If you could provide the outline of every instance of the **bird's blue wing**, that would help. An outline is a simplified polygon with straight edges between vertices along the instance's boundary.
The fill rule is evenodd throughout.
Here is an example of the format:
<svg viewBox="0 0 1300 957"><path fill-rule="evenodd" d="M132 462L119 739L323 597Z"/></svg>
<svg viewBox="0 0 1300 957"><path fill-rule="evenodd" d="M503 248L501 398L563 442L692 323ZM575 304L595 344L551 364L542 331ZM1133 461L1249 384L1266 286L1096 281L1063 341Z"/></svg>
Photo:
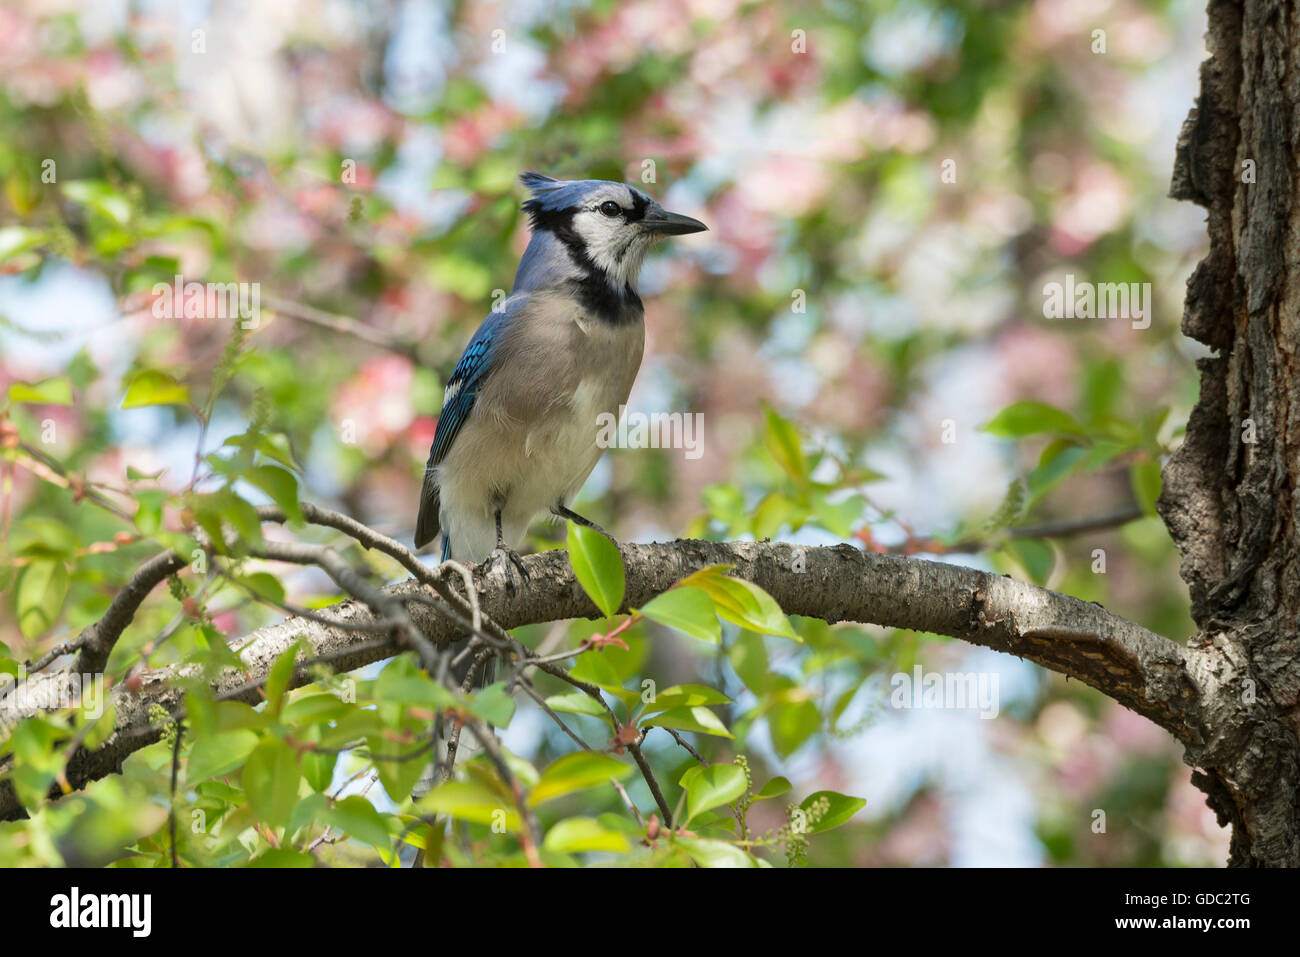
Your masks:
<svg viewBox="0 0 1300 957"><path fill-rule="evenodd" d="M466 348L447 383L444 394L444 406L438 421L429 461L430 466L437 466L446 455L472 410L481 386L494 367L493 360L509 316L507 312L493 313L480 326Z"/></svg>
<svg viewBox="0 0 1300 957"><path fill-rule="evenodd" d="M444 394L444 406L438 421L425 475L415 536L416 546L421 547L439 533L439 491L434 478L434 469L442 462L471 413L480 389L495 367L494 359L510 318L519 304L518 300L484 320L471 339L447 383Z"/></svg>

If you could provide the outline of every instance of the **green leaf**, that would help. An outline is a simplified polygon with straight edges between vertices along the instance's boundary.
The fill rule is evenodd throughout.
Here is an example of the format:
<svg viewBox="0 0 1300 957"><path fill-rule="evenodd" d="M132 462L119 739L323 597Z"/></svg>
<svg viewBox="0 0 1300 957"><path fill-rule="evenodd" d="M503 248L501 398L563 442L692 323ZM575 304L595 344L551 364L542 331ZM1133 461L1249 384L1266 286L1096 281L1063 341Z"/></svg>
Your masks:
<svg viewBox="0 0 1300 957"><path fill-rule="evenodd" d="M284 705L281 716L285 722L297 726L303 726L337 720L352 710L355 706L344 701L335 695L327 692L314 692L304 694L300 692L297 697Z"/></svg>
<svg viewBox="0 0 1300 957"><path fill-rule="evenodd" d="M335 802L323 815L326 823L357 839L381 849L391 848L391 836L387 821L366 798L360 795L352 795Z"/></svg>
<svg viewBox="0 0 1300 957"><path fill-rule="evenodd" d="M787 524L794 528L801 524L802 509L784 495L773 492L765 496L754 510L751 528L754 539L759 540L774 537L781 527Z"/></svg>
<svg viewBox="0 0 1300 957"><path fill-rule="evenodd" d="M559 712L588 715L602 718L606 713L604 708L596 701L588 695L580 691L574 691L551 696L546 699L547 705L553 710Z"/></svg>
<svg viewBox="0 0 1300 957"><path fill-rule="evenodd" d="M301 638L279 655L269 670L265 689L266 709L272 716L279 716L284 697L294 673L296 660L304 642Z"/></svg>
<svg viewBox="0 0 1300 957"><path fill-rule="evenodd" d="M127 199L110 184L101 180L77 180L64 183L62 191L69 200L84 205L111 220L118 225L124 225L131 219L131 206Z"/></svg>
<svg viewBox="0 0 1300 957"><path fill-rule="evenodd" d="M285 835L292 835L303 828L320 822L324 817L330 805L329 797L321 793L313 793L306 796L295 805L285 826Z"/></svg>
<svg viewBox="0 0 1300 957"><path fill-rule="evenodd" d="M677 586L658 595L639 610L643 616L662 625L676 629L690 636L716 645L721 643L721 628L712 598L702 589L691 586Z"/></svg>
<svg viewBox="0 0 1300 957"><path fill-rule="evenodd" d="M762 635L746 632L740 634L728 650L728 657L734 670L748 688L756 694L763 692L772 682L772 674L767 653L765 640Z"/></svg>
<svg viewBox="0 0 1300 957"><path fill-rule="evenodd" d="M87 720L88 730L83 729L84 737L81 743L89 750L96 750L116 731L116 706L109 705L103 709L99 717Z"/></svg>
<svg viewBox="0 0 1300 957"><path fill-rule="evenodd" d="M617 548L603 535L590 528L571 522L568 531L568 545L570 561L576 577L590 598L607 617L615 615L623 600L625 589L625 574L622 560Z"/></svg>
<svg viewBox="0 0 1300 957"><path fill-rule="evenodd" d="M578 752L560 758L545 769L529 797L529 803L534 806L570 793L587 789L606 783L612 778L619 779L632 773L632 768L610 756L593 752Z"/></svg>
<svg viewBox="0 0 1300 957"><path fill-rule="evenodd" d="M46 632L58 618L69 589L69 573L61 560L36 560L24 568L19 575L16 590L16 608L21 635L27 638L34 638Z"/></svg>
<svg viewBox="0 0 1300 957"><path fill-rule="evenodd" d="M519 814L505 799L484 784L474 781L461 781L451 780L435 788L417 803L422 811L443 814L459 820L491 825L501 822L508 830L518 831L522 825Z"/></svg>
<svg viewBox="0 0 1300 957"><path fill-rule="evenodd" d="M21 801L28 806L44 804L50 786L64 767L64 760L55 747L60 731L42 716L35 716L20 721L9 740L12 745L14 758L12 773L12 779Z"/></svg>
<svg viewBox="0 0 1300 957"><path fill-rule="evenodd" d="M272 848L249 863L249 867L282 869L289 868L311 868L315 866L315 860L310 854L290 848Z"/></svg>
<svg viewBox="0 0 1300 957"><path fill-rule="evenodd" d="M211 778L223 776L243 765L259 741L258 735L247 728L202 735L196 740L186 766L186 780L193 784Z"/></svg>
<svg viewBox="0 0 1300 957"><path fill-rule="evenodd" d="M1006 494L995 512L988 520L986 524L990 530L997 530L1018 523L1027 511L1029 506L1027 484L1025 478L1017 477L1010 482Z"/></svg>
<svg viewBox="0 0 1300 957"><path fill-rule="evenodd" d="M1088 421L1093 422L1108 416L1113 410L1116 397L1123 393L1124 372L1120 363L1113 358L1087 361L1081 377L1081 405Z"/></svg>
<svg viewBox="0 0 1300 957"><path fill-rule="evenodd" d="M398 802L405 800L419 779L428 760L435 756L432 748L425 748L426 755L416 759L408 756L420 746L416 741L405 743L392 740L381 734L367 736L366 741L382 785L392 800ZM468 733L466 738L473 738Z"/></svg>
<svg viewBox="0 0 1300 957"><path fill-rule="evenodd" d="M44 404L69 406L73 403L72 384L67 377L60 376L42 380L31 384L15 381L8 386L8 397L10 401L18 403Z"/></svg>
<svg viewBox="0 0 1300 957"><path fill-rule="evenodd" d="M293 473L281 467L268 465L260 465L246 471L243 476L248 482L266 493L282 509L289 520L297 522L303 521L298 500L298 481Z"/></svg>
<svg viewBox="0 0 1300 957"><path fill-rule="evenodd" d="M724 573L728 566L719 565L702 569L682 580L681 585L691 585L701 588L712 598L717 614L724 619L754 631L801 641L776 601L761 588L745 580L728 576Z"/></svg>
<svg viewBox="0 0 1300 957"><path fill-rule="evenodd" d="M797 431L791 423L776 413L771 407L764 403L763 408L765 418L764 443L773 459L792 479L801 484L806 483L808 478L808 463L803 453L800 439Z"/></svg>
<svg viewBox="0 0 1300 957"><path fill-rule="evenodd" d="M809 825L809 834L821 833L837 827L849 821L866 803L865 799L849 796L831 791L818 791L808 796L799 806L806 812L816 803L824 797L828 802L828 809L823 815Z"/></svg>
<svg viewBox="0 0 1300 957"><path fill-rule="evenodd" d="M1136 498L1145 513L1152 516L1157 514L1155 505L1162 488L1161 464L1155 460L1144 460L1133 465L1131 471L1131 483Z"/></svg>
<svg viewBox="0 0 1300 957"><path fill-rule="evenodd" d="M137 527L144 535L152 535L162 528L163 511L167 496L165 492L157 490L147 490L135 493L138 506L134 519Z"/></svg>
<svg viewBox="0 0 1300 957"><path fill-rule="evenodd" d="M752 868L762 866L755 858L740 848L724 841L710 839L677 837L674 841L674 845L682 848L697 865L704 868Z"/></svg>
<svg viewBox="0 0 1300 957"><path fill-rule="evenodd" d="M1025 493L1014 505L1020 509L1011 520L1019 521L1032 503L1040 499L1073 473L1086 470L1090 458L1097 454L1098 446L1087 448L1062 440L1056 440L1045 448L1038 466L1023 479L1023 488L1009 494ZM1019 481L1014 485L1019 486Z"/></svg>
<svg viewBox="0 0 1300 957"><path fill-rule="evenodd" d="M236 580L242 584L255 594L276 604L283 604L286 597L284 586L279 579L267 572L255 572L249 574L236 576Z"/></svg>
<svg viewBox="0 0 1300 957"><path fill-rule="evenodd" d="M706 487L700 495L711 517L729 528L745 519L745 502L743 493L734 485L729 483L716 483Z"/></svg>
<svg viewBox="0 0 1300 957"><path fill-rule="evenodd" d="M320 745L327 748L343 747L361 738L369 739L382 733L385 724L375 709L362 709L353 707L349 712L337 719L337 726L323 730Z"/></svg>
<svg viewBox="0 0 1300 957"><path fill-rule="evenodd" d="M190 405L188 389L169 375L158 370L146 369L133 376L121 404L121 409L129 409L137 407L172 404L186 406Z"/></svg>
<svg viewBox="0 0 1300 957"><path fill-rule="evenodd" d="M293 456L290 442L287 436L279 432L259 433L254 443L254 447L260 452L292 470L297 470L298 468Z"/></svg>
<svg viewBox="0 0 1300 957"><path fill-rule="evenodd" d="M1069 413L1057 408L1034 400L1023 400L1002 409L982 430L995 436L1005 438L1017 438L1040 433L1063 433L1071 435L1084 436L1084 431Z"/></svg>
<svg viewBox="0 0 1300 957"><path fill-rule="evenodd" d="M545 850L557 853L573 853L587 851L625 852L631 848L625 834L605 828L591 817L576 817L563 820L554 825L546 835L543 845Z"/></svg>
<svg viewBox="0 0 1300 957"><path fill-rule="evenodd" d="M569 673L572 678L592 684L616 694L623 694L622 679L608 657L602 654L584 654L579 657Z"/></svg>
<svg viewBox="0 0 1300 957"><path fill-rule="evenodd" d="M20 517L12 530L9 546L15 553L47 559L57 557L71 559L76 557L72 553L78 550L83 543L73 528L51 516L37 514L34 510L29 510L27 514Z"/></svg>
<svg viewBox="0 0 1300 957"><path fill-rule="evenodd" d="M818 492L812 496L812 507L817 523L839 537L846 538L852 533L853 526L863 515L865 501L860 495L850 495L834 503L830 502L827 493Z"/></svg>
<svg viewBox="0 0 1300 957"><path fill-rule="evenodd" d="M722 721L705 706L671 709L641 722L645 726L671 728L675 730L691 731L729 738L735 737L726 728Z"/></svg>
<svg viewBox="0 0 1300 957"><path fill-rule="evenodd" d="M782 759L787 758L817 732L821 726L821 716L814 702L805 699L785 701L772 709L768 716L768 721L774 749Z"/></svg>
<svg viewBox="0 0 1300 957"><path fill-rule="evenodd" d="M644 713L649 714L674 708L686 708L704 705L715 705L728 703L732 700L721 692L706 686L695 684L687 684L668 688L656 693L654 697L647 705Z"/></svg>
<svg viewBox="0 0 1300 957"><path fill-rule="evenodd" d="M0 229L0 262L6 261L47 241L49 235L43 230L37 230L19 226L7 226Z"/></svg>
<svg viewBox="0 0 1300 957"><path fill-rule="evenodd" d="M732 803L745 793L747 784L745 772L734 764L718 764L705 768L693 767L681 781L687 792L686 824L700 814L722 805Z"/></svg>
<svg viewBox="0 0 1300 957"><path fill-rule="evenodd" d="M259 818L273 828L281 827L286 823L298 799L298 786L301 777L293 750L277 739L269 738L256 747L245 762L242 777L242 783L250 805Z"/></svg>
<svg viewBox="0 0 1300 957"><path fill-rule="evenodd" d="M213 493L191 495L188 500L199 524L208 534L214 546L220 551L226 551L224 525L229 524L243 542L256 543L261 541L261 523L256 511L248 502L227 487Z"/></svg>
<svg viewBox="0 0 1300 957"><path fill-rule="evenodd" d="M468 709L471 713L496 727L503 728L509 725L515 710L515 702L512 696L506 692L505 682L496 682L474 694Z"/></svg>
<svg viewBox="0 0 1300 957"><path fill-rule="evenodd" d="M438 710L459 706L460 702L452 692L421 671L411 658L407 656L393 659L376 678L373 690L375 700Z"/></svg>
<svg viewBox="0 0 1300 957"><path fill-rule="evenodd" d="M315 792L323 792L331 785L339 754L333 751L308 750L301 754L300 760L303 777ZM318 731L315 736L320 736Z"/></svg>
<svg viewBox="0 0 1300 957"><path fill-rule="evenodd" d="M788 792L792 789L792 784L787 778L779 776L773 778L766 782L758 792L754 795L755 800L767 799L780 796Z"/></svg>
<svg viewBox="0 0 1300 957"><path fill-rule="evenodd" d="M1050 544L1040 539L1008 539L1003 547L1025 570L1031 580L1040 585L1045 584L1055 564L1055 552Z"/></svg>

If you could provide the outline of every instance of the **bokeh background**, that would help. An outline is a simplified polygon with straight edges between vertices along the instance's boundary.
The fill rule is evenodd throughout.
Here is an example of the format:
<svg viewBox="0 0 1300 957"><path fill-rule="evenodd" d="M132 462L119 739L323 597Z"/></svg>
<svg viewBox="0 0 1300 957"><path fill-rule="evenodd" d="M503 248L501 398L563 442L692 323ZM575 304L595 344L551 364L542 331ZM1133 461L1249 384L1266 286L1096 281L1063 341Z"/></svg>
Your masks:
<svg viewBox="0 0 1300 957"><path fill-rule="evenodd" d="M630 409L703 414L703 452L615 449L597 467L577 506L625 540L767 537L931 555L1025 577L1096 602L1176 639L1193 632L1171 542L1149 507L1160 457L1176 444L1194 398L1196 347L1178 334L1184 281L1205 249L1202 211L1165 199L1177 132L1193 100L1206 13L1196 0L1009 0L984 3L692 0L575 3L300 0L264 3L26 1L0 4L0 387L67 375L76 395L71 405L13 404L5 414L32 444L55 422L44 451L113 495L158 472L157 487L178 494L190 482L201 425L182 407L119 408L126 383L138 368L164 368L202 399L228 352L229 322L154 317L152 286L173 278L260 283L262 315L210 410L205 453L257 420L288 437L302 469L300 492L409 542L445 377L527 245L517 173L629 180L712 230L658 247L642 273L649 343ZM662 674L724 686L735 694L736 742L704 741L715 758L743 751L763 774L787 774L801 793L826 787L868 798L855 823L814 844L812 861L839 864L1221 865L1228 846L1168 735L1087 688L1010 657L915 633L838 625L835 640L796 649L740 634L716 657L667 632L649 632L633 650ZM9 596L0 605L0 638L16 659L32 655L95 619L149 542L93 551L122 527L49 481L10 467L4 496L6 561L34 542L61 542L76 558L60 622L40 635L21 634ZM1149 329L1121 320L1045 319L1042 287L1069 274L1099 282L1151 282L1155 307ZM889 676L922 667L998 676L1000 715L889 707ZM983 431L1000 409L1023 399L1052 404L1081 423L1095 454L1051 471L1050 438ZM804 482L775 465L768 409L799 430L812 472ZM524 705L506 740L520 753L562 753L565 743ZM256 604L213 593L216 626L233 637L277 616ZM117 649L122 670L174 616L160 594ZM1027 525L1117 514L1128 520L1065 537L1017 533ZM276 569L298 601L330 591L319 574ZM157 667L186 651L185 628L147 660ZM540 523L531 548L559 545L564 531ZM683 755L650 738L651 759L675 765ZM558 626L527 630L527 641L551 641Z"/></svg>

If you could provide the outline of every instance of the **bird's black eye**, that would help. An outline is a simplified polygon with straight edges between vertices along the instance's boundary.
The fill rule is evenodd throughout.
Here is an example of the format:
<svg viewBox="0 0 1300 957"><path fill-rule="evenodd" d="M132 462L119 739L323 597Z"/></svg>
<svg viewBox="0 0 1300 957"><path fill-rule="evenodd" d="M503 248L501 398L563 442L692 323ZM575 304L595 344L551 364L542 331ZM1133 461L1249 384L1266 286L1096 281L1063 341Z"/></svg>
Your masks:
<svg viewBox="0 0 1300 957"><path fill-rule="evenodd" d="M599 211L604 215L608 217L613 217L618 216L622 213L622 209L616 201L604 201L599 207Z"/></svg>

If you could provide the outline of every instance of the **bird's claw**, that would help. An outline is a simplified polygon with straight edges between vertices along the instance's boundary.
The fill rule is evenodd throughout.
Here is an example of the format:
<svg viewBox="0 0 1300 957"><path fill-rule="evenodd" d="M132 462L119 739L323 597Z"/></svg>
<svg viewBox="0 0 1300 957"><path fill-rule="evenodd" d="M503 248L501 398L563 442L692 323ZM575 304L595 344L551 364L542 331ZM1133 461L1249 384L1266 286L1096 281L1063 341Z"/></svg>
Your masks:
<svg viewBox="0 0 1300 957"><path fill-rule="evenodd" d="M503 566L507 587L511 594L516 592L515 576L517 574L522 583L526 585L530 580L530 576L521 556L511 548L504 546L499 546L490 553L487 565L489 574L499 564Z"/></svg>

